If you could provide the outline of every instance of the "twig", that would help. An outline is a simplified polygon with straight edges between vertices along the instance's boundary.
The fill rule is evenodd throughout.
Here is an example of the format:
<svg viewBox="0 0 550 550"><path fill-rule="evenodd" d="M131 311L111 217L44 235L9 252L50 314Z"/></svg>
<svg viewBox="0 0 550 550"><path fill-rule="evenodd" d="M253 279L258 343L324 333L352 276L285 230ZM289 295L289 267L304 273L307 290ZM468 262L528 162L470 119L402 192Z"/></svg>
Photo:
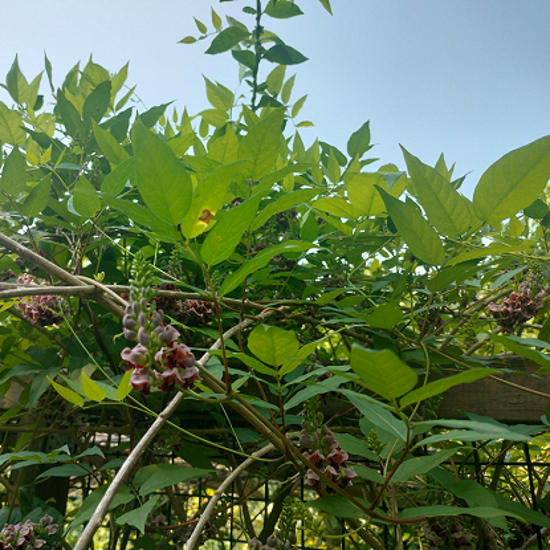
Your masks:
<svg viewBox="0 0 550 550"><path fill-rule="evenodd" d="M232 471L217 489L211 498L200 519L187 542L185 550L194 550L203 529L214 511L215 506L218 501L232 482L257 459L274 450L275 446L270 444L252 454L251 457L242 462L239 466Z"/></svg>
<svg viewBox="0 0 550 550"><path fill-rule="evenodd" d="M523 545L518 549L521 550L526 550L532 546L537 543L538 538L537 534L535 534L525 541ZM543 527L539 532L541 536L546 536L550 531L547 527Z"/></svg>

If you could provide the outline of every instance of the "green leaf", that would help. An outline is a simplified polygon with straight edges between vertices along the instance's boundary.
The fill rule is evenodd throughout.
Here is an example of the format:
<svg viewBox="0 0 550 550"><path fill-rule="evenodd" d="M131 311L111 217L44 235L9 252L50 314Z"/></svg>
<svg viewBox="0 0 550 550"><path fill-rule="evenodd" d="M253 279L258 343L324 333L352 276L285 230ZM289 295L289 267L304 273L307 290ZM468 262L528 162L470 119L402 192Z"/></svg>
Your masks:
<svg viewBox="0 0 550 550"><path fill-rule="evenodd" d="M276 109L266 117L250 128L247 134L240 142L238 152L238 158L246 160L241 172L244 178L256 181L267 175L277 160L279 153L279 147L282 135L282 128L284 116L284 109Z"/></svg>
<svg viewBox="0 0 550 550"><path fill-rule="evenodd" d="M89 399L93 401L100 402L104 400L107 395L107 391L99 386L95 381L90 379L83 371L81 375L82 383L82 389L85 396Z"/></svg>
<svg viewBox="0 0 550 550"><path fill-rule="evenodd" d="M320 189L303 189L280 196L279 198L265 207L254 221L251 227L252 232L256 230L265 224L270 217L278 213L287 211L299 204L309 201L320 193Z"/></svg>
<svg viewBox="0 0 550 550"><path fill-rule="evenodd" d="M283 65L279 65L274 68L269 74L266 79L266 82L268 87L268 91L275 96L279 94L283 85L284 80L286 71L286 67Z"/></svg>
<svg viewBox="0 0 550 550"><path fill-rule="evenodd" d="M86 135L85 127L79 113L72 103L65 97L65 91L60 89L59 89L56 96L57 102L57 109L61 117L61 122L64 124L67 134L74 138L80 137L79 138L84 139Z"/></svg>
<svg viewBox="0 0 550 550"><path fill-rule="evenodd" d="M297 4L288 0L271 0L265 9L265 13L271 17L279 19L287 19L304 14Z"/></svg>
<svg viewBox="0 0 550 550"><path fill-rule="evenodd" d="M86 218L93 218L97 212L101 207L101 202L96 190L86 177L82 175L77 181L73 190L73 207L78 213Z"/></svg>
<svg viewBox="0 0 550 550"><path fill-rule="evenodd" d="M353 468L360 478L382 485L385 481L385 478L378 472L376 471L361 465L355 465L354 463ZM376 462L379 458L373 453Z"/></svg>
<svg viewBox="0 0 550 550"><path fill-rule="evenodd" d="M495 334L490 334L490 339L500 344L507 349L523 357L525 357L542 366L545 372L550 372L550 354L546 354L540 351L531 349L520 344L517 340L507 336Z"/></svg>
<svg viewBox="0 0 550 550"><path fill-rule="evenodd" d="M222 53L229 50L235 46L240 42L248 38L250 34L249 31L237 26L230 26L219 33L213 40L210 46L205 53L212 55Z"/></svg>
<svg viewBox="0 0 550 550"><path fill-rule="evenodd" d="M347 396L350 401L371 423L393 436L401 440L405 441L407 437L407 426L403 421L398 419L389 411L380 405L374 403L365 396L356 393L349 390L340 390Z"/></svg>
<svg viewBox="0 0 550 550"><path fill-rule="evenodd" d="M65 465L53 467L43 472L37 476L37 480L44 478L51 477L78 477L89 476L92 472L91 468L86 464L65 464Z"/></svg>
<svg viewBox="0 0 550 550"><path fill-rule="evenodd" d="M125 373L122 378L116 391L116 398L122 401L128 396L132 389L130 382L132 371L128 369Z"/></svg>
<svg viewBox="0 0 550 550"><path fill-rule="evenodd" d="M111 207L119 210L137 224L144 227L150 227L156 233L158 237L169 242L175 242L179 241L179 234L175 228L161 219L149 210L142 206L133 202L116 198L106 193L102 193L102 197L107 204Z"/></svg>
<svg viewBox="0 0 550 550"><path fill-rule="evenodd" d="M334 376L329 379L321 382L310 385L294 394L284 405L285 410L290 410L311 398L317 395L334 392L345 379L342 377Z"/></svg>
<svg viewBox="0 0 550 550"><path fill-rule="evenodd" d="M31 191L24 201L21 209L24 215L30 217L39 216L46 207L48 203L51 186L51 176L48 175L43 178L40 181Z"/></svg>
<svg viewBox="0 0 550 550"><path fill-rule="evenodd" d="M46 73L47 73L48 79L52 93L55 89L53 83L52 71L52 67L51 63L46 54L46 52L44 52L44 57Z"/></svg>
<svg viewBox="0 0 550 550"><path fill-rule="evenodd" d="M256 214L261 197L253 197L234 208L227 213L219 220L208 234L201 248L200 253L202 259L207 265L212 266L229 258L241 240L244 233L249 227Z"/></svg>
<svg viewBox="0 0 550 550"><path fill-rule="evenodd" d="M0 100L0 140L6 144L16 146L23 145L25 142L27 137L23 128L24 125L20 115L18 112L10 109Z"/></svg>
<svg viewBox="0 0 550 550"><path fill-rule="evenodd" d="M333 15L331 6L330 1L331 0L319 0L321 4L325 9L327 11L332 15Z"/></svg>
<svg viewBox="0 0 550 550"><path fill-rule="evenodd" d="M61 385L57 383L48 377L48 379L53 387L59 394L63 398L70 403L74 404L81 408L84 406L84 402L81 396L72 390Z"/></svg>
<svg viewBox="0 0 550 550"><path fill-rule="evenodd" d="M441 242L437 234L414 205L408 202L404 203L394 198L378 186L377 188L386 205L387 210L401 237L409 247L413 255L417 258L426 263L434 265L440 264L445 259L445 251Z"/></svg>
<svg viewBox="0 0 550 550"><path fill-rule="evenodd" d="M409 173L412 179L420 202L429 220L440 233L455 238L467 232L471 225L472 221L469 207L466 201L456 190L447 179L436 170L426 165L401 146L407 165Z"/></svg>
<svg viewBox="0 0 550 550"><path fill-rule="evenodd" d="M238 177L240 171L243 165L243 161L237 161L229 164L218 166L199 181L193 193L191 206L186 215L181 222L180 229L183 235L190 239L195 237L205 231L209 227L210 221L225 203L229 187Z"/></svg>
<svg viewBox="0 0 550 550"><path fill-rule="evenodd" d="M210 474L213 470L184 467L180 465L163 463L146 466L140 469L136 475L135 479L135 483L139 488L139 495L145 496L153 492L164 489L164 488L193 479L197 479L206 475Z"/></svg>
<svg viewBox="0 0 550 550"><path fill-rule="evenodd" d="M402 361L390 350L370 350L354 345L351 354L350 364L352 369L361 379L363 383L367 388L390 401L407 393L417 384L418 377L415 371Z"/></svg>
<svg viewBox="0 0 550 550"><path fill-rule="evenodd" d="M349 500L342 496L336 495L330 495L311 501L306 502L307 506L338 517L345 518L364 518L364 513L354 506ZM363 499L359 497L356 497L360 502L366 506L369 504Z"/></svg>
<svg viewBox="0 0 550 550"><path fill-rule="evenodd" d="M236 271L227 277L219 290L220 297L230 292L241 284L247 276L268 264L271 259L278 254L302 252L314 247L312 243L291 240L268 248L261 251L253 258L244 262L242 266Z"/></svg>
<svg viewBox="0 0 550 550"><path fill-rule="evenodd" d="M281 65L294 65L302 63L309 59L295 49L284 44L277 44L271 48L264 54L264 58L269 61Z"/></svg>
<svg viewBox="0 0 550 550"><path fill-rule="evenodd" d="M499 508L483 507L460 507L445 505L434 505L432 506L421 506L413 508L409 508L402 511L399 515L399 519L410 519L426 517L449 517L463 515L469 515L486 519L496 518L509 516L518 518L517 514L510 512L497 509Z"/></svg>
<svg viewBox="0 0 550 550"><path fill-rule="evenodd" d="M285 105L289 102L291 96L295 81L296 75L292 75L284 84L281 93L281 100Z"/></svg>
<svg viewBox="0 0 550 550"><path fill-rule="evenodd" d="M369 447L368 443L366 440L358 438L348 433L341 433L337 432L335 436L339 443L341 448L347 451L351 455L356 455L377 462L379 458Z"/></svg>
<svg viewBox="0 0 550 550"><path fill-rule="evenodd" d="M398 483L405 482L417 475L425 474L446 461L458 451L458 448L453 449L441 450L425 456L411 458L403 462L398 468L392 478L392 483Z"/></svg>
<svg viewBox="0 0 550 550"><path fill-rule="evenodd" d="M366 152L372 148L371 142L370 121L367 121L355 132L351 136L348 141L347 146L348 155L352 158L358 157L360 159Z"/></svg>
<svg viewBox="0 0 550 550"><path fill-rule="evenodd" d="M196 25L198 29L201 34L206 34L208 31L206 25L196 18L194 16L194 20Z"/></svg>
<svg viewBox="0 0 550 550"><path fill-rule="evenodd" d="M116 166L104 179L101 185L101 192L104 193L115 196L121 193L125 188L127 183L133 179L135 175L135 158L128 158Z"/></svg>
<svg viewBox="0 0 550 550"><path fill-rule="evenodd" d="M327 175L329 179L332 183L339 183L341 174L340 171L340 166L332 148L331 148L328 160L327 169Z"/></svg>
<svg viewBox="0 0 550 550"><path fill-rule="evenodd" d="M257 60L255 55L252 51L246 50L232 50L231 53L234 59L249 69L253 70L256 65Z"/></svg>
<svg viewBox="0 0 550 550"><path fill-rule="evenodd" d="M222 21L219 15L215 12L213 8L211 8L211 15L212 23L214 27L216 30L220 30L222 26Z"/></svg>
<svg viewBox="0 0 550 550"><path fill-rule="evenodd" d="M17 375L19 377L37 373L42 371L42 367L34 363L19 363L11 368L4 367L1 372L0 377L0 386Z"/></svg>
<svg viewBox="0 0 550 550"><path fill-rule="evenodd" d="M157 123L159 119L164 113L166 109L172 102L153 107L143 113L139 114L139 118L143 124L147 128L151 128Z"/></svg>
<svg viewBox="0 0 550 550"><path fill-rule="evenodd" d="M479 506L487 506L510 512L524 521L528 524L550 527L550 519L540 512L534 511L522 504L511 500L498 493L492 491L484 487L474 480L457 480L453 474L442 468L438 468L430 472L430 476L436 479L442 486L447 491L466 501L467 504L472 507ZM492 524L506 529L506 525L498 525L495 523Z"/></svg>
<svg viewBox="0 0 550 550"><path fill-rule="evenodd" d="M220 86L213 83L207 78L203 76L206 85L207 99L214 108L223 111L229 111L233 106L234 97L232 93Z"/></svg>
<svg viewBox="0 0 550 550"><path fill-rule="evenodd" d="M18 195L26 189L26 163L18 148L14 147L8 156L3 166L2 177L0 180L0 189L6 193L12 195Z"/></svg>
<svg viewBox="0 0 550 550"><path fill-rule="evenodd" d="M91 128L92 121L98 122L103 118L109 107L111 95L111 84L110 80L105 80L96 86L90 94L85 99L82 110L82 118L86 127Z"/></svg>
<svg viewBox="0 0 550 550"><path fill-rule="evenodd" d="M251 368L255 371L264 374L275 377L277 373L273 368L267 366L259 360L247 355L243 353L232 353L231 356L241 361L246 365Z"/></svg>
<svg viewBox="0 0 550 550"><path fill-rule="evenodd" d="M462 372L458 374L440 379L429 383L405 395L400 401L401 408L416 403L440 394L457 385L465 383L470 383L488 376L497 374L501 371L497 369L481 369L474 369Z"/></svg>
<svg viewBox="0 0 550 550"><path fill-rule="evenodd" d="M357 215L368 216L377 216L383 213L386 208L381 196L377 191L376 187L380 187L388 191L390 195L397 197L404 191L406 184L406 180L405 173L399 172L395 174L399 177L394 183L390 190L384 178L384 174L380 173L361 173L351 176L349 180L345 177L347 181L346 185L348 193L348 197Z"/></svg>
<svg viewBox="0 0 550 550"><path fill-rule="evenodd" d="M139 191L146 205L161 219L176 226L182 221L190 206L192 194L192 183L190 177L184 167L180 164L170 146L162 141L142 124L136 122L133 130L132 139L136 163L136 178Z"/></svg>
<svg viewBox="0 0 550 550"><path fill-rule="evenodd" d="M6 87L10 95L15 102L19 104L27 103L28 99L28 90L29 86L27 81L20 69L18 62L18 56L16 55L12 65L6 76Z"/></svg>
<svg viewBox="0 0 550 550"><path fill-rule="evenodd" d="M115 166L121 163L130 156L123 146L119 144L117 140L113 137L109 131L102 128L93 119L92 123L94 136L101 151L110 162L111 164Z"/></svg>
<svg viewBox="0 0 550 550"><path fill-rule="evenodd" d="M249 334L248 341L248 347L256 357L265 363L274 367L279 367L288 359L294 357L298 351L300 346L298 341L294 332L289 331L276 327L263 325L259 325Z"/></svg>
<svg viewBox="0 0 550 550"><path fill-rule="evenodd" d="M92 492L88 495L78 510L73 520L68 527L69 531L74 529L86 522L90 520L98 505L108 488L108 485L103 485ZM134 500L135 496L129 486L122 486L115 495L113 500L109 506L109 510L113 510L119 506L126 504Z"/></svg>
<svg viewBox="0 0 550 550"><path fill-rule="evenodd" d="M373 310L364 314L360 314L360 316L365 322L367 326L383 329L391 329L403 319L403 313L400 308L388 302L389 303L382 304L378 306Z"/></svg>
<svg viewBox="0 0 550 550"><path fill-rule="evenodd" d="M550 136L546 136L532 143L508 153L488 168L481 177L475 189L473 201L476 215L479 219L489 223L497 222L513 215L532 204L544 189L550 176Z"/></svg>
<svg viewBox="0 0 550 550"><path fill-rule="evenodd" d="M348 202L344 199L339 197L324 197L313 203L313 208L339 218L356 219L356 213L353 205Z"/></svg>
<svg viewBox="0 0 550 550"><path fill-rule="evenodd" d="M293 106L291 112L291 117L294 118L298 115L301 110L307 99L308 95L306 94L296 101Z"/></svg>
<svg viewBox="0 0 550 550"><path fill-rule="evenodd" d="M148 500L146 503L133 510L122 515L115 520L118 525L130 525L137 528L143 535L145 532L145 525L148 516L155 506L160 498L160 494Z"/></svg>
<svg viewBox="0 0 550 550"><path fill-rule="evenodd" d="M492 440L498 440L503 439L513 441L522 441L527 442L531 440L524 429L520 426L508 426L493 420L491 422L479 420L443 420L421 422L416 425L417 427L438 425L447 428L456 428L444 433L431 436L417 443L417 446L428 445L439 442L449 440L474 441L487 439Z"/></svg>

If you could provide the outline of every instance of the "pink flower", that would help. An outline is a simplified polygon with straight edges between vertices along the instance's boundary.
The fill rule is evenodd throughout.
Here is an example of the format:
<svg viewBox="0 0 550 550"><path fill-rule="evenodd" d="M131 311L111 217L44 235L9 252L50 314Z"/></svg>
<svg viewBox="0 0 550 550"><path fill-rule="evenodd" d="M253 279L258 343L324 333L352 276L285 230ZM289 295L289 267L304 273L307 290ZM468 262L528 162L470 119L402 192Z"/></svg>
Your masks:
<svg viewBox="0 0 550 550"><path fill-rule="evenodd" d="M195 356L185 344L179 343L167 348L163 348L155 354L155 359L159 365L165 367L166 369L183 368L181 369L194 367L195 361Z"/></svg>
<svg viewBox="0 0 550 550"><path fill-rule="evenodd" d="M159 335L159 340L162 344L169 345L181 335L172 325L167 325L161 331L157 331L161 327L157 327L155 331Z"/></svg>
<svg viewBox="0 0 550 550"><path fill-rule="evenodd" d="M144 367L147 362L147 349L141 344L137 344L132 350L128 347L124 348L120 355L122 359L128 366L133 367Z"/></svg>
<svg viewBox="0 0 550 550"><path fill-rule="evenodd" d="M144 395L149 395L151 386L150 371L149 369L135 368L131 375L130 383L137 391L142 391Z"/></svg>

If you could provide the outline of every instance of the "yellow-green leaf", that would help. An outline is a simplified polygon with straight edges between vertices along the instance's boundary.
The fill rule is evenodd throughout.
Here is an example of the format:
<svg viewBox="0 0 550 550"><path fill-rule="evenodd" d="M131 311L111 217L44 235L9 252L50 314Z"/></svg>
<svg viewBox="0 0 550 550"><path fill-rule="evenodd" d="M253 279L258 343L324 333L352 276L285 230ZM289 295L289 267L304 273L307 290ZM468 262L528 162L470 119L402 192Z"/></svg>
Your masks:
<svg viewBox="0 0 550 550"><path fill-rule="evenodd" d="M500 221L509 217L530 205L544 189L550 177L550 136L546 136L534 142L508 153L489 167L481 177L474 193L474 206L477 217L483 221L490 223Z"/></svg>
<svg viewBox="0 0 550 550"><path fill-rule="evenodd" d="M106 390L98 385L95 381L90 379L83 371L81 375L82 383L82 389L85 396L89 399L93 401L100 402L104 400L107 394Z"/></svg>
<svg viewBox="0 0 550 550"><path fill-rule="evenodd" d="M69 402L78 406L82 408L84 404L82 397L72 390L61 385L52 380L51 378L47 377L51 384L58 393L62 397Z"/></svg>

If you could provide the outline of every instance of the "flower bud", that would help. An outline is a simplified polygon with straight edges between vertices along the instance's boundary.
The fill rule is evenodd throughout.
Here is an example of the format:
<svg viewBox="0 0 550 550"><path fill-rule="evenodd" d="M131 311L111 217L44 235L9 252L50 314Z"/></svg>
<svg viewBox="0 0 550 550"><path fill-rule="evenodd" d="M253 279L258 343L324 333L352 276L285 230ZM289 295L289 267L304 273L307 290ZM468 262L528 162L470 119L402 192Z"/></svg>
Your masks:
<svg viewBox="0 0 550 550"><path fill-rule="evenodd" d="M136 321L130 314L126 314L123 318L122 323L124 327L131 330L135 330L137 326L137 322Z"/></svg>
<svg viewBox="0 0 550 550"><path fill-rule="evenodd" d="M145 326L147 321L145 313L143 311L139 311L141 312L138 315L138 320L139 324L143 327Z"/></svg>
<svg viewBox="0 0 550 550"><path fill-rule="evenodd" d="M152 322L153 326L157 327L160 326L163 321L163 316L164 318L162 311L154 311L153 315L152 316Z"/></svg>
<svg viewBox="0 0 550 550"><path fill-rule="evenodd" d="M148 347L151 343L151 339L144 326L140 327L138 331L137 336L139 343L146 347Z"/></svg>
<svg viewBox="0 0 550 550"><path fill-rule="evenodd" d="M134 341L137 340L137 334L135 331L127 329L125 326L123 329L123 333L125 338L130 341Z"/></svg>

